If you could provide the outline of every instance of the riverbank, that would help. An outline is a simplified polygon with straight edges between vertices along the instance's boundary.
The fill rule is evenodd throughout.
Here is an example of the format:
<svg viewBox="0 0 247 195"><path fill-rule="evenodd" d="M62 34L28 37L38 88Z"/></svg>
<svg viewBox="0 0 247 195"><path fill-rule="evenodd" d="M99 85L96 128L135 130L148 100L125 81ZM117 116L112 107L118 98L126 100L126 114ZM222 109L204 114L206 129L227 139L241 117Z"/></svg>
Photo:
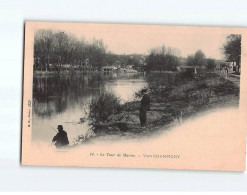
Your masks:
<svg viewBox="0 0 247 195"><path fill-rule="evenodd" d="M100 71L88 71L72 70L74 71L68 70L63 70L59 72L57 71L34 71L34 76L59 76L57 75L64 76L75 75L79 74L90 73L100 73Z"/></svg>
<svg viewBox="0 0 247 195"><path fill-rule="evenodd" d="M136 93L137 100L128 102L123 105L120 113L111 115L104 121L93 124L96 137L93 139L105 139L109 141L108 138L112 137L114 140L116 136L138 137L155 134L161 129L168 129L173 126L180 125L186 119L197 115L205 111L208 111L212 109L232 107L237 107L239 102L239 87L232 82L221 77L213 73L205 73L198 77L194 78L183 75L177 74L173 81L173 82L168 83L166 77L155 77L151 75L148 79L148 84L147 88L150 90L151 105L150 111L147 112L147 124L146 128L140 127L139 116L140 99L142 95L140 91Z"/></svg>
<svg viewBox="0 0 247 195"><path fill-rule="evenodd" d="M104 74L119 73L140 73L144 71L105 71L91 70L93 71L89 70L84 71L76 70L63 70L59 72L57 71L34 71L34 76L59 76L57 75L62 76L68 76L73 75L71 76L85 74L91 73L89 74L102 74L106 73Z"/></svg>

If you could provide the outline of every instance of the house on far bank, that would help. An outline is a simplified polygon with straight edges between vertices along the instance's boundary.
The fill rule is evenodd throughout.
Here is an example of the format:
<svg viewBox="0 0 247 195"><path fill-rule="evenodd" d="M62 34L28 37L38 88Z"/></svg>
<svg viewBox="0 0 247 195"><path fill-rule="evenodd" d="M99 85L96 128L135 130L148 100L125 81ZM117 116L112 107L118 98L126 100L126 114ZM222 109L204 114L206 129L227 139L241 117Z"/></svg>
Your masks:
<svg viewBox="0 0 247 195"><path fill-rule="evenodd" d="M66 64L61 64L60 66L52 64L49 64L46 70L46 71L57 71L58 69L63 70L69 70L71 66L72 65ZM45 70L46 69L43 69L44 72ZM42 67L41 70L42 71ZM37 70L39 70L38 68Z"/></svg>
<svg viewBox="0 0 247 195"><path fill-rule="evenodd" d="M71 65L69 64L65 64L61 65L61 70L69 70Z"/></svg>
<svg viewBox="0 0 247 195"><path fill-rule="evenodd" d="M112 72L117 70L118 69L114 66L105 66L101 69L105 72Z"/></svg>
<svg viewBox="0 0 247 195"><path fill-rule="evenodd" d="M228 73L240 72L240 67L239 69L236 63L237 62L230 62L224 61L220 61L217 65L215 69L218 70L227 70Z"/></svg>
<svg viewBox="0 0 247 195"><path fill-rule="evenodd" d="M133 66L135 65L126 65L126 69L133 69Z"/></svg>
<svg viewBox="0 0 247 195"><path fill-rule="evenodd" d="M70 64L61 64L60 66L52 64L49 64L49 71L55 71L59 69L62 70L69 70L71 66Z"/></svg>
<svg viewBox="0 0 247 195"><path fill-rule="evenodd" d="M238 63L234 62L227 62L226 61L227 65L228 72L232 73L230 72L239 72L240 73L241 72L241 68L238 68L241 66L236 64Z"/></svg>
<svg viewBox="0 0 247 195"><path fill-rule="evenodd" d="M126 69L125 67L124 72L129 73L135 73L138 71L134 69L133 70L134 65L126 65Z"/></svg>

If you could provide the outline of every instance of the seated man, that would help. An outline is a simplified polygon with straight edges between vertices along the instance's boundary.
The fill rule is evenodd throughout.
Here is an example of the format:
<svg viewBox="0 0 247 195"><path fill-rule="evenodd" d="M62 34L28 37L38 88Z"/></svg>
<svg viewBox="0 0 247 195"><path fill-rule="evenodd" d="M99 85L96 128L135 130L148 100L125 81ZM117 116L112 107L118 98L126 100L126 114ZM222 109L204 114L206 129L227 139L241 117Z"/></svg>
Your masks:
<svg viewBox="0 0 247 195"><path fill-rule="evenodd" d="M54 137L52 141L53 142L55 142L55 145L57 148L65 146L69 144L69 143L66 131L63 130L63 126L62 125L58 125L58 133Z"/></svg>

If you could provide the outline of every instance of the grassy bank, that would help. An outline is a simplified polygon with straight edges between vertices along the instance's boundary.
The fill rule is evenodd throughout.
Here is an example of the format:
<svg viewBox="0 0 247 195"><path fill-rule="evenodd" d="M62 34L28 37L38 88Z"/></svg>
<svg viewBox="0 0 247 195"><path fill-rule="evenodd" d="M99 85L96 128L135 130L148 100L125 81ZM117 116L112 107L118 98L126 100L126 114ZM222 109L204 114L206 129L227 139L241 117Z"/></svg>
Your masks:
<svg viewBox="0 0 247 195"><path fill-rule="evenodd" d="M139 115L140 98L142 97L141 91L137 92L135 101L128 102L121 106L117 113L110 114L103 120L93 121L92 125L93 125L96 135L108 135L115 134L123 135L127 134L131 136L137 136L141 134L147 134L158 129L162 129L177 125L187 118L198 114L204 111L217 108L221 108L233 106L238 106L239 100L239 87L232 82L218 76L218 75L211 73L204 73L204 74L195 78L180 74L174 75L172 82L167 82L167 78L163 77L148 76L148 84L147 88L149 88L151 101L151 109L147 114L147 128L140 128Z"/></svg>

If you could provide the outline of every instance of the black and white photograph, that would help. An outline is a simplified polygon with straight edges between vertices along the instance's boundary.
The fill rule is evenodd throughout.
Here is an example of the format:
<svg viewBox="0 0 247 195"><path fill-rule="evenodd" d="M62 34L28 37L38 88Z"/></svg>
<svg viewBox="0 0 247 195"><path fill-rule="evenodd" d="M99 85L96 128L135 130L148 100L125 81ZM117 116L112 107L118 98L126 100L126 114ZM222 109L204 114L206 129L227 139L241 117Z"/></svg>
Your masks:
<svg viewBox="0 0 247 195"><path fill-rule="evenodd" d="M198 116L202 113L209 112L224 108L239 107L239 95L241 64L241 34L217 34L193 33L189 34L160 31L145 32L133 27L108 25L105 29L98 29L94 32L87 30L76 30L73 34L73 29L37 29L34 34L33 57L32 141L39 141L59 147L73 147L79 144L101 141L108 142L117 142L123 140L138 140L147 139L158 134L162 134L192 117ZM108 34L115 30L113 35Z"/></svg>
<svg viewBox="0 0 247 195"><path fill-rule="evenodd" d="M35 22L26 22L25 29L25 56L24 91L23 108L22 163L29 165L121 167L140 168L157 168L194 169L240 171L245 169L243 129L244 121L244 113L240 108L240 84L242 57L242 37L246 35L243 29L233 28L151 25L115 24ZM201 159L199 164L196 159Z"/></svg>
<svg viewBox="0 0 247 195"><path fill-rule="evenodd" d="M116 0L112 1L98 0L71 0L13 1L0 0L0 61L1 67L0 80L0 191L27 192L85 192L168 192L238 192L247 190L246 156L247 112L247 2L243 0L208 1L132 0Z"/></svg>

